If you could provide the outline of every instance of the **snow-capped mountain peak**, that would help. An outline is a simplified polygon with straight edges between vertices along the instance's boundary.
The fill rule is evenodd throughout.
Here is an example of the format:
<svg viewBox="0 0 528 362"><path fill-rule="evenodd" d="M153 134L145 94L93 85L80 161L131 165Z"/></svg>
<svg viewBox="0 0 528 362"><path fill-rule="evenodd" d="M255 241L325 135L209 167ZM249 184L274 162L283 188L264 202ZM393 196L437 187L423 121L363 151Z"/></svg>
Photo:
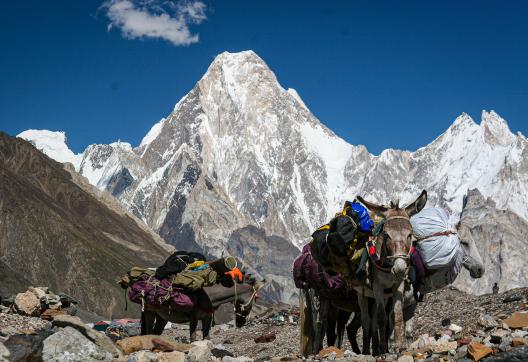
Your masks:
<svg viewBox="0 0 528 362"><path fill-rule="evenodd" d="M461 114L445 132L428 145L413 152L389 149L374 157L364 146L353 146L337 136L314 116L293 89L284 90L264 61L252 51L219 54L192 90L177 103L172 113L154 125L136 149L124 144L91 145L85 151L77 169L95 185L111 193L169 242L181 249L194 249L218 256L230 248L234 239L257 238L250 248L235 251L241 258L259 255L267 250L268 237L279 237L298 247L308 240L314 228L324 224L342 205L343 201L362 195L382 204L398 198L403 204L413 201L424 188L429 192L429 204L450 208L454 213L461 213L463 198L470 189L477 189L499 208L511 210L528 220L528 142L524 136L512 134L505 120L493 111L483 112L480 126L466 113ZM52 157L61 157L52 152L58 145L40 148ZM262 236L246 236L248 226ZM269 269L262 269L266 273L274 273Z"/></svg>
<svg viewBox="0 0 528 362"><path fill-rule="evenodd" d="M510 144L515 141L515 135L511 131L506 121L501 117L493 110L489 112L485 111L482 112L482 119L481 126L483 129L485 139L487 143L491 144L495 144L503 146L506 146Z"/></svg>
<svg viewBox="0 0 528 362"><path fill-rule="evenodd" d="M63 163L68 162L74 165L75 169L78 170L82 158L82 154L76 154L69 149L65 132L60 131L38 130L27 130L20 133L17 137L27 140L33 143L36 148L40 150L51 158Z"/></svg>

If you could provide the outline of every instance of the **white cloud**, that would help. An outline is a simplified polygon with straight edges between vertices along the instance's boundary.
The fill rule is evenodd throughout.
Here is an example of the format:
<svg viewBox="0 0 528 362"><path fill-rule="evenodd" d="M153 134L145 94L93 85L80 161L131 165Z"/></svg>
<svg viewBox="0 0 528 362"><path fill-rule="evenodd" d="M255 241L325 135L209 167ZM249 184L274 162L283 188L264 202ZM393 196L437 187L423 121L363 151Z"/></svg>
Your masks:
<svg viewBox="0 0 528 362"><path fill-rule="evenodd" d="M206 6L203 2L187 0L177 2L171 1L149 0L110 0L103 3L102 8L106 10L106 14L110 21L108 28L109 30L115 27L120 29L124 37L132 39L139 38L159 38L164 39L177 46L182 45L189 45L199 41L199 35L191 33L189 28L189 24L199 24L206 20Z"/></svg>

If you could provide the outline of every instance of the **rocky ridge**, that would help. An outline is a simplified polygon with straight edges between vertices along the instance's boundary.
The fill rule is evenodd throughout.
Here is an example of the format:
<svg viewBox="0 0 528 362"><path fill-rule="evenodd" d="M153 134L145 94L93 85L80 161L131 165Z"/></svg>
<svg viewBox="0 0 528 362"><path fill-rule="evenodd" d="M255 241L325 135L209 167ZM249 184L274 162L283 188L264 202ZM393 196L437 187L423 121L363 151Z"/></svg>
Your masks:
<svg viewBox="0 0 528 362"><path fill-rule="evenodd" d="M73 181L73 176L59 163L46 156L25 140L0 133L0 296L21 292L31 285L48 285L53 289L67 294L78 300L84 308L106 316L124 313L124 303L123 292L116 283L117 278L136 265L145 267L160 265L169 254L169 247L125 212L114 209Z"/></svg>

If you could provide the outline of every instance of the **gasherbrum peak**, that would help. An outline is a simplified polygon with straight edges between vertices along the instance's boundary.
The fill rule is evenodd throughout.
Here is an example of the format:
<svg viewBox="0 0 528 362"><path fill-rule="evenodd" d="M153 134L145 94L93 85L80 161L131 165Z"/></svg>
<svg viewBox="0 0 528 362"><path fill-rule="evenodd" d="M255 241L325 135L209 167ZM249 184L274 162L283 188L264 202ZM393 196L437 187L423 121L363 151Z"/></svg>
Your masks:
<svg viewBox="0 0 528 362"><path fill-rule="evenodd" d="M290 276L290 264L300 245L307 241L315 228L327 222L345 200L351 200L358 194L381 204L397 198L403 203L413 201L424 188L429 191L429 205L445 206L457 215L463 211L463 198L469 189L478 189L483 196L493 201L496 208L509 210L528 220L528 141L521 135L513 135L504 120L494 112L483 112L481 125L476 124L467 114L460 115L449 129L428 145L413 152L389 149L375 157L363 146L353 146L338 137L311 113L295 90L283 88L265 62L252 51L219 54L192 90L177 103L173 112L153 126L137 148L129 149L115 145L91 145L84 152L78 170L93 184L113 194L130 210L177 248L201 250L211 255L236 254L246 263L260 266L256 273L275 275L277 281ZM262 257L270 252L282 254L284 264L262 265ZM293 296L285 288L277 298L284 300Z"/></svg>

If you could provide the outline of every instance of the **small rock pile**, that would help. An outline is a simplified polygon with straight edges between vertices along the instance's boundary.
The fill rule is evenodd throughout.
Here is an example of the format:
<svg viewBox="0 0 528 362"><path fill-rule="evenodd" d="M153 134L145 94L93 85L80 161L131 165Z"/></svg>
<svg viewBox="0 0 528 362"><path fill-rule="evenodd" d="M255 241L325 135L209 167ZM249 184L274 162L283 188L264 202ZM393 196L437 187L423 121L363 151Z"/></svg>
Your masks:
<svg viewBox="0 0 528 362"><path fill-rule="evenodd" d="M206 362L211 360L213 345L211 341L198 341L190 344L177 342L173 339L165 336L150 335L129 337L121 339L114 343L105 333L97 331L81 321L78 317L63 314L56 316L37 331L27 334L15 333L4 338L0 343L0 362L25 360L62 361L86 361L90 360L105 361L149 362L156 361Z"/></svg>
<svg viewBox="0 0 528 362"><path fill-rule="evenodd" d="M77 301L67 295L63 294L57 295L53 293L46 287L29 287L27 291L23 293L19 293L13 297L4 297L0 299L0 312L6 313L13 311L21 315L35 317L40 317L47 320L52 320L54 316L61 314L75 314Z"/></svg>

